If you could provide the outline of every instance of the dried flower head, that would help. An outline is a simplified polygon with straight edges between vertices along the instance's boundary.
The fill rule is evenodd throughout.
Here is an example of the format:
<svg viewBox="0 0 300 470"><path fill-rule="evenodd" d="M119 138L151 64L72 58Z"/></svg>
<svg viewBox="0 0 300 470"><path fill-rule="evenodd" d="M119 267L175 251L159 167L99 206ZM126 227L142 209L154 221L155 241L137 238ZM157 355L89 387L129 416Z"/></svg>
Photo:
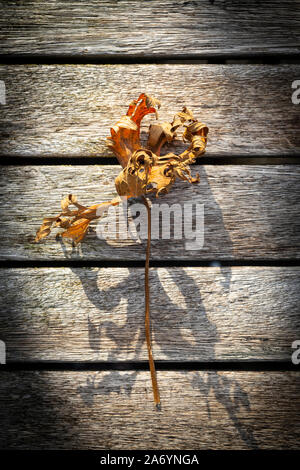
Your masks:
<svg viewBox="0 0 300 470"><path fill-rule="evenodd" d="M112 149L123 169L115 180L116 189L119 196L110 201L88 207L80 205L74 195L68 195L61 202L61 213L55 217L47 217L37 232L35 240L38 241L46 237L51 232L52 228L57 227L66 229L60 234L64 237L69 238L76 244L82 241L92 220L100 218L110 205L118 205L121 201L121 197L130 198L155 193L156 197L168 192L177 178L193 183L199 182L199 175L192 177L189 165L195 163L196 158L203 154L206 148L208 129L206 125L196 120L190 110L185 107L173 117L172 122L155 123L150 125L147 145L143 147L140 140L140 127L143 116L154 112L157 118L157 111L160 107L160 102L156 99L142 93L138 99L131 102L126 115L122 117L111 129L111 136L107 140L108 146ZM160 153L164 143L169 143L175 139L177 130L180 126L184 126L183 141L190 144L187 150L177 156L172 152L161 157ZM70 210L69 205L74 205L76 210Z"/></svg>

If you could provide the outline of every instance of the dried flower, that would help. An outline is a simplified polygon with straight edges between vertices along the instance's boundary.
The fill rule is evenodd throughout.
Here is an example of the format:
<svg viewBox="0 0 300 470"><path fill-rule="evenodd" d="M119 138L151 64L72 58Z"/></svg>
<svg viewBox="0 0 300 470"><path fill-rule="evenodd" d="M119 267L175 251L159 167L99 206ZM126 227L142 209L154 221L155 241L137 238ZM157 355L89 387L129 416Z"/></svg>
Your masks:
<svg viewBox="0 0 300 470"><path fill-rule="evenodd" d="M111 135L107 140L108 146L112 149L123 169L117 177L115 183L118 196L110 201L88 207L79 204L76 197L71 194L65 197L61 202L61 212L57 217L44 218L43 223L37 232L35 240L39 241L47 236L55 226L63 228L62 237L70 238L76 244L82 241L92 220L100 218L111 205L117 205L121 202L122 198L141 197L147 209L148 217L148 234L145 273L145 327L154 398L158 410L160 408L160 400L152 351L150 336L149 289L149 267L151 232L151 210L146 195L154 192L156 197L168 192L177 178L193 183L199 183L199 175L192 177L189 165L195 163L197 157L201 156L205 152L207 140L208 127L194 118L190 110L185 107L173 117L172 122L157 123L150 125L147 144L144 148L140 141L140 127L141 121L145 115L153 113L157 116L157 111L160 107L160 102L156 99L141 93L138 99L131 102L126 115L122 117L111 129ZM187 150L178 155L171 153L161 156L161 149L165 143L169 143L175 139L177 128L184 126L183 141L190 144ZM76 209L70 210L72 204Z"/></svg>
<svg viewBox="0 0 300 470"><path fill-rule="evenodd" d="M148 141L146 147L142 147L140 140L140 126L142 118L149 113L157 114L160 104L158 100L141 93L138 99L130 103L128 111L111 129L111 136L107 139L109 147L112 149L123 169L115 181L116 189L119 196L108 202L87 207L80 205L74 195L66 196L61 202L62 212L55 217L45 218L41 227L37 232L35 241L39 241L47 236L55 226L66 230L60 234L64 237L70 238L76 244L82 241L87 231L90 222L95 219L100 218L110 205L118 205L121 201L120 197L130 198L155 193L157 197L162 194L167 193L177 178L193 183L199 182L199 174L194 179L191 175L189 164L195 163L195 159L205 152L208 130L206 125L197 121L186 107L180 112L175 115L171 123L165 122L150 125ZM176 136L176 131L180 126L184 126L183 140L190 143L189 148L178 156L172 153L160 156L162 146L167 142L171 142ZM78 209L70 211L69 206L73 205Z"/></svg>

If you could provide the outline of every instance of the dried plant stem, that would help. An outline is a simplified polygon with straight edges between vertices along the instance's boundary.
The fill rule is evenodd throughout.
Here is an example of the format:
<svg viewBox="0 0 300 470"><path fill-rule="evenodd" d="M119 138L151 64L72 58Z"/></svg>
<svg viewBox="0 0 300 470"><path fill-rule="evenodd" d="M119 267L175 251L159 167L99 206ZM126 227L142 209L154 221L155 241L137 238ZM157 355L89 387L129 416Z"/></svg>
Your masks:
<svg viewBox="0 0 300 470"><path fill-rule="evenodd" d="M156 373L155 366L152 353L151 336L150 329L150 305L149 282L149 263L150 257L151 235L151 208L147 199L142 195L143 202L147 209L147 218L148 230L146 255L145 270L145 329L148 354L150 370L151 374L152 386L155 404L158 411L162 410L161 409L160 396L158 386Z"/></svg>

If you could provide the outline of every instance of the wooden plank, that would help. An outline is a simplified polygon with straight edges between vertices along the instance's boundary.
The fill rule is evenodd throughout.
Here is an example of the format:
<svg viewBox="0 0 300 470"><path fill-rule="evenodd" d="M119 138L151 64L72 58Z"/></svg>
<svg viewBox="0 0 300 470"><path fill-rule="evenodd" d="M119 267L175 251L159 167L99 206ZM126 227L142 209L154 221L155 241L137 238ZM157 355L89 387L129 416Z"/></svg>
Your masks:
<svg viewBox="0 0 300 470"><path fill-rule="evenodd" d="M171 193L158 199L152 198L153 204L180 204L184 224L192 219L197 224L198 248L194 246L190 248L182 230L182 239L175 239L171 226L170 239L152 239L152 259L183 259L214 260L299 258L299 200L299 167L294 165L265 166L207 165L193 167L193 172L199 171L201 180L200 185L193 185L180 181L176 182ZM106 224L114 222L112 217L93 222L89 233L81 245L74 249L70 243L56 240L54 233L40 243L34 243L35 234L45 216L56 216L60 211L60 200L69 193L77 194L80 204L89 205L110 200L115 196L114 179L121 168L117 166L74 166L65 166L3 167L1 177L1 219L0 230L1 240L0 255L2 259L88 259L97 261L114 259L141 260L145 259L145 250L146 240L120 239L124 232L122 225L118 234L118 226L107 228L112 231L108 239L98 237L99 228L107 229ZM200 214L197 220L194 211L191 217L190 203L200 208L204 207L204 218ZM202 220L204 224L204 238L202 243ZM170 220L167 214L164 225Z"/></svg>
<svg viewBox="0 0 300 470"><path fill-rule="evenodd" d="M0 384L0 415L1 419L0 438L0 447L12 449L205 449L298 449L300 436L300 417L299 413L300 399L300 375L295 372L207 372L158 372L162 401L162 412L154 410L149 372L117 372L57 372L25 372L13 373L3 372Z"/></svg>
<svg viewBox="0 0 300 470"><path fill-rule="evenodd" d="M300 119L299 106L292 103L292 83L300 77L300 65L295 64L274 66L250 65L138 65L67 65L20 65L0 66L0 80L4 80L6 87L6 105L0 106L0 154L8 156L33 156L37 157L52 156L78 157L111 156L105 142L111 127L127 110L128 104L143 91L161 100L160 119L170 121L184 104L191 109L196 117L206 123L210 130L206 156L210 157L219 156L275 156L300 155L300 140L299 129ZM185 150L186 146L179 140L167 149L176 153ZM156 117L146 116L142 132L145 137L149 125Z"/></svg>
<svg viewBox="0 0 300 470"><path fill-rule="evenodd" d="M292 342L300 338L299 297L300 268L242 267L228 268L169 268L151 269L150 278L152 330L154 355L157 360L191 361L254 360L270 360L291 361ZM144 278L143 269L107 268L48 268L28 269L1 269L0 274L1 307L0 316L0 339L6 343L7 361L30 361L47 360L58 361L147 361L144 327Z"/></svg>
<svg viewBox="0 0 300 470"><path fill-rule="evenodd" d="M44 55L49 56L66 55L86 57L105 57L130 55L134 56L149 55L168 55L184 56L195 53L198 57L224 54L228 55L276 53L287 54L300 52L300 10L297 2L276 0L260 2L245 1L241 3L234 1L198 2L194 1L154 0L147 2L101 0L101 7L96 0L87 2L61 1L50 0L46 2L38 1L21 3L16 1L1 2L2 10L0 25L2 54Z"/></svg>

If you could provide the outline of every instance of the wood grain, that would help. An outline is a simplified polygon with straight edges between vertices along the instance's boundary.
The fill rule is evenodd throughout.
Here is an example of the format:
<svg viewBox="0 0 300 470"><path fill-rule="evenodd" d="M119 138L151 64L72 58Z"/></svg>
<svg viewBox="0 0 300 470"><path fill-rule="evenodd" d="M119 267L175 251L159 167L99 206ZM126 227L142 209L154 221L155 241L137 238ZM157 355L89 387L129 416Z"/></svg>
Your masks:
<svg viewBox="0 0 300 470"><path fill-rule="evenodd" d="M0 385L0 415L2 425L0 431L0 447L15 449L187 449L299 449L300 430L299 399L300 377L297 372L207 372L158 372L162 398L162 412L154 412L149 372L112 372L36 372L2 373Z"/></svg>
<svg viewBox="0 0 300 470"><path fill-rule="evenodd" d="M81 157L112 156L106 145L106 138L110 133L110 129L127 110L128 104L143 91L156 97L163 103L159 113L161 121L169 121L185 105L191 108L195 116L210 126L206 157L237 156L284 156L300 154L300 107L292 103L292 83L300 77L300 65L263 66L259 65L145 65L128 65L20 65L0 66L0 80L4 80L6 87L6 105L0 106L0 152L1 156L68 157ZM182 152L187 147L178 140L174 145L168 147L166 151ZM142 131L142 139L146 138L149 124L156 118L147 116Z"/></svg>
<svg viewBox="0 0 300 470"><path fill-rule="evenodd" d="M300 338L299 297L300 268L245 267L216 268L170 268L150 269L151 312L154 355L156 360L192 361L253 360L267 360L291 361L292 342ZM130 268L48 268L28 269L1 269L0 274L1 309L0 314L0 338L6 343L7 361L110 361L147 361L144 326L144 269Z"/></svg>
<svg viewBox="0 0 300 470"><path fill-rule="evenodd" d="M9 157L84 157L110 157L105 141L111 127L126 111L128 103L143 91L162 100L160 120L169 120L185 104L210 128L207 157L300 156L299 109L291 100L293 81L299 79L300 65L234 65L176 64L176 60L217 58L264 57L286 58L300 52L300 8L296 1L237 2L233 1L198 2L190 1L129 1L75 2L51 0L47 2L0 2L0 56L11 59L75 61L132 59L149 57L153 60L174 59L174 63L149 65L0 65L0 79L6 83L6 105L0 105L0 156ZM147 371L36 371L1 372L0 391L0 449L299 449L300 435L300 372L157 371L163 406L161 414L154 411L150 375ZM188 361L220 361L291 361L292 342L300 337L298 267L214 267L200 268L153 268L150 272L154 359L181 362L183 370ZM7 362L70 361L138 362L147 360L144 330L143 268L62 268L0 269L0 339L6 343ZM152 260L299 259L299 169L295 166L225 166L195 167L201 174L201 185L192 187L180 182L160 203L204 204L204 247L187 251L186 240L152 240ZM84 205L104 201L115 195L114 182L119 166L3 166L0 181L1 211L1 260L95 260L142 260L145 256L145 243L131 240L99 240L94 224L85 242L77 248L51 237L40 245L32 242L43 216L58 214L60 199L72 191ZM178 141L167 149L179 153L186 147ZM143 140L151 120L148 116L142 128Z"/></svg>
<svg viewBox="0 0 300 470"><path fill-rule="evenodd" d="M207 165L193 167L193 173L199 170L201 181L198 186L179 181L175 184L171 193L158 199L152 198L153 205L163 203L169 205L179 203L185 223L192 219L196 224L195 207L204 205L204 239L202 243L201 213L198 219L197 232L199 248L190 249L187 239L182 231L182 239L175 239L171 221L170 239L152 239L152 259L185 259L214 260L299 258L299 204L300 198L299 167L294 165L264 166ZM74 166L37 166L3 167L0 181L1 187L1 217L0 232L1 240L0 255L2 259L87 259L99 261L115 259L144 260L146 240L120 239L124 232L123 225L109 228L106 223L113 223L113 216L93 223L90 232L82 243L75 248L70 243L55 239L55 232L39 244L34 242L35 234L44 217L55 216L60 212L60 200L69 193L77 194L80 204L89 205L109 200L115 196L114 179L121 168L117 166L100 166L96 165ZM99 228L110 231L108 238L98 238ZM194 208L192 216L190 206L192 202ZM166 216L164 227L170 219ZM175 218L177 226L179 219Z"/></svg>
<svg viewBox="0 0 300 470"><path fill-rule="evenodd" d="M55 56L59 55L88 57L135 56L151 55L156 56L184 56L191 54L198 57L226 55L233 56L243 54L281 54L300 53L300 12L298 2L274 0L261 2L228 0L217 0L213 3L208 1L165 1L159 0L145 1L118 1L108 0L83 2L50 0L46 2L40 1L29 2L7 1L1 2L0 37L2 54L37 55Z"/></svg>

